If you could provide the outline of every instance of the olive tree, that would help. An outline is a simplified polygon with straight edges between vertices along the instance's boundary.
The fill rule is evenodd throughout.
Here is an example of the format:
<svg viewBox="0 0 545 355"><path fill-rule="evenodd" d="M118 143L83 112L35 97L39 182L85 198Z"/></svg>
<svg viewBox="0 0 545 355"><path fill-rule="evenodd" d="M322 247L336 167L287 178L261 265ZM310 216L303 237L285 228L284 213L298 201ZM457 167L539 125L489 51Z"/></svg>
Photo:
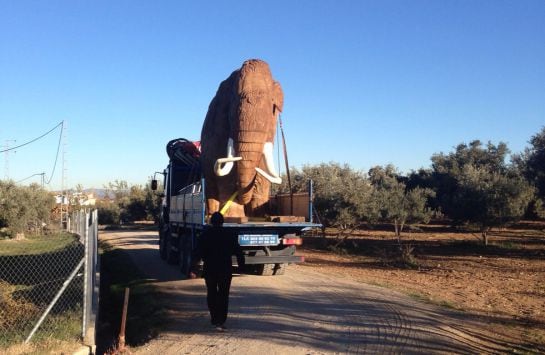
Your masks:
<svg viewBox="0 0 545 355"><path fill-rule="evenodd" d="M5 228L8 235L12 235L29 231L37 231L50 222L51 213L55 205L55 200L52 194L41 187L37 184L33 184L29 186L19 186L11 181L0 181L0 228Z"/></svg>
<svg viewBox="0 0 545 355"><path fill-rule="evenodd" d="M330 162L317 165L306 165L300 170L292 169L291 174L293 181L292 188L295 192L305 190L308 180L312 179L314 183L314 206L324 225L338 228L344 241L362 222L370 220L373 215L372 211L374 207L372 199L372 188L364 173L353 169L347 165ZM280 192L290 192L285 180L280 188Z"/></svg>
<svg viewBox="0 0 545 355"><path fill-rule="evenodd" d="M501 141L497 146L489 142L484 148L481 141L475 140L468 144L462 143L456 146L454 152L434 154L431 158L432 164L432 174L433 182L437 195L436 202L441 211L453 219L455 223L459 222L455 217L456 211L459 207L452 202L458 187L458 179L465 166L471 165L477 167L481 167L491 171L495 171L499 173L504 173L507 169L505 162L507 155L509 151L506 144Z"/></svg>
<svg viewBox="0 0 545 355"><path fill-rule="evenodd" d="M545 127L543 127L541 131L532 137L529 142L531 146L525 149L523 153L515 157L515 162L519 170L536 189L536 195L531 207L533 213L540 217L545 218L545 136Z"/></svg>
<svg viewBox="0 0 545 355"><path fill-rule="evenodd" d="M488 233L492 227L503 226L510 222L518 221L523 215L534 193L533 188L519 175L514 172L504 174L488 170L486 168L467 165L458 177L458 187L453 199L456 219L477 225L480 229L484 245L488 245Z"/></svg>
<svg viewBox="0 0 545 355"><path fill-rule="evenodd" d="M374 203L377 207L377 219L384 222L393 224L396 237L400 243L401 234L406 224L421 223L428 223L433 214L433 210L427 206L428 199L435 196L434 191L428 188L415 187L408 189L406 184L400 176L395 167L390 164L384 167L376 166L369 170L369 178L373 187L373 195Z"/></svg>
<svg viewBox="0 0 545 355"><path fill-rule="evenodd" d="M156 220L160 210L161 198L151 190L149 183L144 187L141 185L129 185L125 180L117 180L109 183L106 187L109 200L99 202L97 205L100 224L116 224L123 221L132 222L142 220Z"/></svg>
<svg viewBox="0 0 545 355"><path fill-rule="evenodd" d="M476 224L480 229L484 244L488 243L488 233L491 228L504 225L519 220L523 215L534 193L532 188L515 169L513 165L506 163L506 157L509 151L505 143L499 143L497 147L489 142L484 149L480 141L473 141L469 145L463 144L458 145L455 151L446 155L442 153L432 156L432 165L438 188L438 199L444 212L456 223Z"/></svg>

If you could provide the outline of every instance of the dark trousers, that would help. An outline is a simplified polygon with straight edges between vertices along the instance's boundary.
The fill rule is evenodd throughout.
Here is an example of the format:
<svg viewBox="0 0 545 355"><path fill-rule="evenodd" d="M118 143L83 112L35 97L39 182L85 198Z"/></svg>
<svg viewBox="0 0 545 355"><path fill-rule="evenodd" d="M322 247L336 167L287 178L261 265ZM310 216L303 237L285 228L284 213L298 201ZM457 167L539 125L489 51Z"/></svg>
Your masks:
<svg viewBox="0 0 545 355"><path fill-rule="evenodd" d="M207 289L207 302L211 317L211 323L215 325L220 325L224 324L227 318L228 311L229 293L232 276L228 275L221 276L213 275L209 275L205 277L205 281Z"/></svg>

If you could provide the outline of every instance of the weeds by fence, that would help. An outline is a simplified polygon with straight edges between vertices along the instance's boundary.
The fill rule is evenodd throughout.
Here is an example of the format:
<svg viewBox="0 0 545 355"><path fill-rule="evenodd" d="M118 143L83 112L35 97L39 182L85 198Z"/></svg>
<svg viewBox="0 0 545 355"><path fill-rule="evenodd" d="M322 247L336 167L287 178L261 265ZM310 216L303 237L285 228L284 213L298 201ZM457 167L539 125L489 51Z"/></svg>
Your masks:
<svg viewBox="0 0 545 355"><path fill-rule="evenodd" d="M39 342L46 339L55 339L73 341L79 341L83 337L94 346L94 335L90 334L89 328L94 332L92 305L98 301L93 296L95 288L97 223L95 211L91 213L79 213L72 216L73 228L74 233L63 231L50 232L43 235L26 236L25 238L0 240L0 352L26 341Z"/></svg>

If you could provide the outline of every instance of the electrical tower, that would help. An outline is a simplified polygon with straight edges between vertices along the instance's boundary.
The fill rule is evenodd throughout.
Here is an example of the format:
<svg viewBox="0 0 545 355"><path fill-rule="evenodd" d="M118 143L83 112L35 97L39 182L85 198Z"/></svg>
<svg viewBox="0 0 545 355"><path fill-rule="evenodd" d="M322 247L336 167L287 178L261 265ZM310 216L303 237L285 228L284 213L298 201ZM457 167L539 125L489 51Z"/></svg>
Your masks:
<svg viewBox="0 0 545 355"><path fill-rule="evenodd" d="M66 158L67 150L67 130L66 121L63 121L61 128L62 142L62 165L61 188L61 200L60 219L60 223L61 229L65 229L68 225L69 205L69 200L68 191L65 191L67 178L67 162Z"/></svg>
<svg viewBox="0 0 545 355"><path fill-rule="evenodd" d="M6 138L4 147L5 147L4 157L5 163L4 167L5 169L5 179L6 181L9 180L9 154L11 153L10 149L9 151L10 143L16 143L16 140L11 140L7 139ZM15 153L15 151L12 152Z"/></svg>

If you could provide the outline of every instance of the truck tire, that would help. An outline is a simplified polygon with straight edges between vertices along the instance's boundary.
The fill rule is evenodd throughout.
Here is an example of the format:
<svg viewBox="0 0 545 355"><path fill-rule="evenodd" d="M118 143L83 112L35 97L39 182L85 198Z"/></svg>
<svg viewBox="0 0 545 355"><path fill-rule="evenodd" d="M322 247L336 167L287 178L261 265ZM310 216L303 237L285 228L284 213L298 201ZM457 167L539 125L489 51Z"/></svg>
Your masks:
<svg viewBox="0 0 545 355"><path fill-rule="evenodd" d="M287 268L288 263L278 263L280 264L275 264L274 271L274 275L284 275Z"/></svg>
<svg viewBox="0 0 545 355"><path fill-rule="evenodd" d="M178 257L179 257L178 253L173 250L172 247L173 247L172 242L172 238L171 236L167 236L166 249L165 254L166 252L166 260L168 264L176 264L178 261Z"/></svg>
<svg viewBox="0 0 545 355"><path fill-rule="evenodd" d="M258 275L267 276L272 276L274 273L275 268L275 264L261 264L256 266L256 271Z"/></svg>
<svg viewBox="0 0 545 355"><path fill-rule="evenodd" d="M189 277L189 273L191 268L191 254L188 247L189 247L188 243L186 243L183 248L181 246L179 249L179 259L180 269L181 273L187 277Z"/></svg>
<svg viewBox="0 0 545 355"><path fill-rule="evenodd" d="M159 234L159 252L161 259L166 260L167 258L166 250L165 235L164 233L160 231Z"/></svg>

